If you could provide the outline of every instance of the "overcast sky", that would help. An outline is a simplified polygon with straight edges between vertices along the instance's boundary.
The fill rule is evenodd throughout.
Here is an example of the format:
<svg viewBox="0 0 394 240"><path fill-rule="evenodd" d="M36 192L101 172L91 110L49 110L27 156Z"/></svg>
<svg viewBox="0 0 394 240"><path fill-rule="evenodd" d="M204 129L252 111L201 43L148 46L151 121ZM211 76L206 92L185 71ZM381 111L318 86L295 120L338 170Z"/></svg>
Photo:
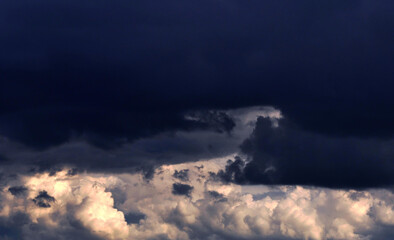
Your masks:
<svg viewBox="0 0 394 240"><path fill-rule="evenodd" d="M394 234L394 67L394 2L389 0L332 1L200 0L115 0L57 0L1 0L0 8L0 240L19 239L110 239L114 240L145 239L197 240L268 239L276 240L303 239L325 240L332 239L390 239Z"/></svg>

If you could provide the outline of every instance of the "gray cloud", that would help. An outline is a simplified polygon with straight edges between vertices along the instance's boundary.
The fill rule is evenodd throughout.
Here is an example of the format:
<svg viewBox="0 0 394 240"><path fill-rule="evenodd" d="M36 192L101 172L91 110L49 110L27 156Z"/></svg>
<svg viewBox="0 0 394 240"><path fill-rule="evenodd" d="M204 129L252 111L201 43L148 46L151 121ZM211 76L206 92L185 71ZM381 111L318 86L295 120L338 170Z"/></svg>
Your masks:
<svg viewBox="0 0 394 240"><path fill-rule="evenodd" d="M194 187L186 184L176 183L175 182L172 186L172 193L175 195L184 195L190 197L190 195L192 192Z"/></svg>
<svg viewBox="0 0 394 240"><path fill-rule="evenodd" d="M176 169L173 175L173 177L185 182L189 181L189 177L188 175L189 169L183 169L179 171L177 170Z"/></svg>
<svg viewBox="0 0 394 240"><path fill-rule="evenodd" d="M0 151L8 161L0 162L1 169L7 169L5 174L24 172L35 172L50 171L54 172L60 170L64 167L72 168L75 172L86 170L94 172L128 172L143 171L148 179L152 176L153 170L163 164L173 164L223 156L230 154L237 150L239 145L252 131L253 123L259 115L275 118L280 116L280 111L271 107L254 107L241 109L202 111L191 112L184 116L186 122L195 122L190 125L202 125L194 129L186 131L181 129L159 133L151 136L137 139L132 142L125 142L114 148L109 149L101 148L91 144L83 137L75 137L66 143L43 150L38 150L11 140L5 137L0 137ZM216 130L222 122L231 123L231 127L226 130Z"/></svg>
<svg viewBox="0 0 394 240"><path fill-rule="evenodd" d="M15 196L25 195L24 194L26 193L27 189L26 187L22 186L16 186L14 187L10 187L8 190L9 192Z"/></svg>
<svg viewBox="0 0 394 240"><path fill-rule="evenodd" d="M33 200L34 203L38 206L42 208L50 208L52 202L55 202L55 198L51 196L45 191L41 191Z"/></svg>
<svg viewBox="0 0 394 240"><path fill-rule="evenodd" d="M338 188L352 188L389 187L394 185L394 162L393 139L356 138L352 137L336 137L318 134L302 129L285 119L279 120L279 127L274 127L269 119L260 117L257 122L255 129L249 138L245 140L241 146L242 151L246 156L246 161L238 157L229 162L225 170L219 172L219 176L226 181L231 181L243 184L263 184L308 185Z"/></svg>

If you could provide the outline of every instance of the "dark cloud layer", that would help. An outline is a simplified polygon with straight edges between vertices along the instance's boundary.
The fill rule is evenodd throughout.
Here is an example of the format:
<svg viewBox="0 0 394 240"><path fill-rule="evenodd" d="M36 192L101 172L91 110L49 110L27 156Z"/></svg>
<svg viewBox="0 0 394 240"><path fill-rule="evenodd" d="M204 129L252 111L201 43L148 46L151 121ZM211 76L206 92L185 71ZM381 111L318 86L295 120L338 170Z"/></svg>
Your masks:
<svg viewBox="0 0 394 240"><path fill-rule="evenodd" d="M394 184L394 85L393 56L394 2L390 0L330 1L201 0L197 1L163 0L73 0L63 1L41 0L1 0L0 5L0 150L0 239L98 239L97 234L106 227L118 235L116 218L132 233L148 230L160 231L148 239L169 239L160 229L174 233L173 227L186 233L192 239L243 239L244 228L235 235L237 227L247 224L259 240L264 235L276 237L264 229L267 224L283 231L282 227L303 231L314 225L323 223L322 229L358 233L353 227L363 223L376 225L369 229L371 239L389 239L392 234L392 191ZM373 198L366 192L356 192L336 198L340 192L324 189L290 187L251 196L226 192L231 186L223 187L217 180L240 184L297 185L360 189L369 188L387 188ZM210 166L169 168L158 166L224 157L240 151L240 156L229 162L224 170L209 175ZM21 183L17 177L25 174L27 178L34 176L50 179L58 176L67 187L61 195L54 184L47 188L34 181ZM132 173L140 171L142 177L107 178L111 187L103 187L104 175L89 176L90 173ZM312 194L308 202L319 201L321 191L328 196L325 206L305 205L304 191ZM259 204L279 203L271 213L260 211ZM363 201L367 201L366 220L359 217ZM312 215L320 217L320 221L308 221ZM275 117L270 116L269 111L279 111ZM77 204L74 200L80 196L83 202ZM108 218L110 223L94 221ZM58 175L66 166L69 170ZM313 235L298 235L307 238Z"/></svg>
<svg viewBox="0 0 394 240"><path fill-rule="evenodd" d="M310 185L339 188L353 188L386 187L394 184L394 162L393 140L362 139L347 137L332 137L303 130L285 120L279 121L279 127L273 127L269 119L260 117L252 134L241 146L242 151L251 159L247 162L238 157L233 161L229 161L225 170L218 173L223 180L246 184L263 184Z"/></svg>
<svg viewBox="0 0 394 240"><path fill-rule="evenodd" d="M43 148L64 143L74 136L83 136L91 143L104 148L111 148L130 140L170 129L192 128L180 118L184 112L197 109L230 108L253 105L274 105L283 110L286 115L303 128L331 135L389 137L393 135L392 60L393 50L392 37L394 3L390 1L330 1L326 2L306 1L175 1L78 1L56 2L47 0L31 1L6 1L0 3L0 24L2 53L0 59L0 134L38 148ZM213 126L227 131L231 126L226 119L213 116Z"/></svg>
<svg viewBox="0 0 394 240"><path fill-rule="evenodd" d="M394 134L393 61L394 48L392 42L393 17L394 5L392 1L297 1L178 1L79 1L55 2L47 0L27 1L0 1L0 74L0 167L33 168L32 172L56 169L65 165L96 171L127 171L131 168L144 171L146 179L151 179L156 165L184 162L229 154L230 144L222 139L218 141L210 136L172 137L177 132L209 131L231 138L237 122L223 110L243 107L269 105L281 110L285 118L296 125L297 129L285 127L290 136L278 138L271 135L253 138L249 148L244 143L243 150L254 159L239 174L242 179L237 182L270 183L294 183L330 186L378 186L392 184L392 178L386 175L391 168L392 151L386 149ZM266 162L278 164L275 172L270 169L262 180L256 169L266 169ZM326 169L338 174L330 184L328 173L316 174ZM241 162L237 161L229 168L236 169ZM266 160L266 151L272 159ZM296 141L306 144L301 147Z"/></svg>

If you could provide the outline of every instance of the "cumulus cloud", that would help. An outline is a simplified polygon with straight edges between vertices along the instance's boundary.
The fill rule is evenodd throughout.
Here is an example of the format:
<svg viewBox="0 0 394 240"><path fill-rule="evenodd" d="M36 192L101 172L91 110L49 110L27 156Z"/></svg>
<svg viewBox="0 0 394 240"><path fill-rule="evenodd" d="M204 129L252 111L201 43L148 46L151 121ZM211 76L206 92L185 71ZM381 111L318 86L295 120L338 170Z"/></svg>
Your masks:
<svg viewBox="0 0 394 240"><path fill-rule="evenodd" d="M20 227L24 234L22 239L31 239L32 225L39 229L44 227L52 230L62 235L71 233L64 228L78 229L78 226L85 228L95 235L108 239L124 239L128 234L128 228L123 213L113 208L114 203L110 193L105 190L108 184L115 184L116 179L110 177L96 178L88 176L82 176L78 175L70 176L67 171L61 171L52 175L48 173L37 174L32 176L21 176L18 183L23 185L27 192L27 196L14 195L9 191L3 191L1 196L2 200L1 213L2 218L9 218L13 216L17 213L27 214L29 221Z"/></svg>
<svg viewBox="0 0 394 240"><path fill-rule="evenodd" d="M83 232L91 239L98 238L115 240L120 239L251 239L271 238L276 239L312 239L316 240L335 239L379 239L378 236L384 236L387 227L394 226L394 194L387 190L372 189L367 191L349 190L336 190L312 187L290 186L266 187L262 186L246 187L234 184L224 184L213 179L210 172L215 172L223 167L226 158L175 165L166 165L157 170L149 183L141 173L115 175L80 173L71 176L66 169L55 174L43 173L32 175L23 175L6 183L1 192L0 225L8 229L4 236L12 237L13 231L20 231L19 239L33 239L35 231L46 229L53 234L58 234L60 238ZM189 185L178 183L179 179L173 177L174 173L189 169ZM51 205L44 208L36 205L33 200L38 198L49 201ZM172 194L176 186L188 186L187 198L182 190L180 194ZM8 189L25 187L26 195L13 194ZM15 219L19 219L20 224L15 224Z"/></svg>
<svg viewBox="0 0 394 240"><path fill-rule="evenodd" d="M147 1L35 0L0 0L0 9L0 43L3 47L0 58L0 239L46 240L159 239L195 240L260 239L384 239L393 234L393 193L388 190L394 185L393 144L394 128L393 93L393 54L392 33L394 5L392 0L368 1L235 1L156 1L154 5Z"/></svg>

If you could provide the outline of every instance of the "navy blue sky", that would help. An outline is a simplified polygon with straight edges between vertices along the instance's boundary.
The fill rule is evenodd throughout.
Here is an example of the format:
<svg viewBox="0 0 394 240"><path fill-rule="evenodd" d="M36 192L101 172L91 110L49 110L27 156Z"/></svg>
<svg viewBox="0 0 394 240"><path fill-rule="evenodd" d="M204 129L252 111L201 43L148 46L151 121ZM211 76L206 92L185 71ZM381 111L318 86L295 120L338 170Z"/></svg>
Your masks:
<svg viewBox="0 0 394 240"><path fill-rule="evenodd" d="M296 126L298 136L320 136L324 139L339 139L337 144L330 142L332 148L317 148L312 151L340 151L335 146L349 138L356 139L349 154L344 155L351 165L358 165L359 155L358 147L367 152L367 165L362 165L362 176L374 161L386 171L393 169L391 150L383 156L387 166L381 163L382 156L376 152L376 142L390 148L394 132L393 55L394 5L392 1L214 1L118 1L88 0L52 1L47 0L27 1L2 0L0 6L0 135L36 151L40 151L69 142L76 136L105 151L117 148L123 144L166 131L185 130L210 130L218 132L231 132L234 122L222 113L208 114L203 122L191 122L184 119L184 114L193 110L224 109L261 105L273 106L281 110L286 119ZM312 185L339 186L312 178L307 180L292 180L276 183L306 183ZM325 153L307 154L309 159L297 158L302 167ZM360 176L347 180L346 187L359 187ZM392 178L371 184L375 186L393 184ZM367 182L382 174L377 170ZM347 164L338 174L349 171ZM321 168L317 162L307 166ZM0 163L14 161L6 157ZM278 148L283 148L283 143L278 143Z"/></svg>

